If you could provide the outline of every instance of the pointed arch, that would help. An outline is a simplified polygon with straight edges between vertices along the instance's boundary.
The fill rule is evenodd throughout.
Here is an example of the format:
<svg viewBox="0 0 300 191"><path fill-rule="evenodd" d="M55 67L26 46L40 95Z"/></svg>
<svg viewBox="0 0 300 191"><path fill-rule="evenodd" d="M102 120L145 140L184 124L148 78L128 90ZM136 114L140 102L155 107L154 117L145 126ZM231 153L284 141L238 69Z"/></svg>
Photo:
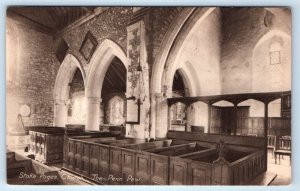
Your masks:
<svg viewBox="0 0 300 191"><path fill-rule="evenodd" d="M151 86L151 90L152 94L161 93L163 85L164 77L169 75L164 75L166 69L168 64L166 63L171 63L173 67L174 61L169 61L169 58L174 58L185 38L195 23L195 22L200 20L202 21L208 16L212 13L215 8L185 8L176 18L169 30L166 34L159 51L160 53L155 60L152 72Z"/></svg>
<svg viewBox="0 0 300 191"><path fill-rule="evenodd" d="M68 112L68 108L66 102L69 98L69 94L70 88L69 84L73 78L76 71L78 68L81 72L81 74L85 85L85 72L81 64L75 56L71 54L68 54L64 59L58 71L58 73L56 77L54 89L54 126L62 127L66 127L65 126L67 122Z"/></svg>
<svg viewBox="0 0 300 191"><path fill-rule="evenodd" d="M119 45L112 41L108 39L106 39L98 46L89 63L90 66L89 71L87 76L86 93L86 97L89 98L100 98L102 89L103 82L107 71L114 57L118 57L124 65L127 71L128 64L126 55L122 48Z"/></svg>
<svg viewBox="0 0 300 191"><path fill-rule="evenodd" d="M73 78L74 74L78 68L81 72L82 77L84 81L84 85L85 85L86 75L81 63L78 60L74 55L70 54L68 54L64 59L58 71L58 73L56 77L54 89L54 100L61 101L67 100L69 96L69 84Z"/></svg>

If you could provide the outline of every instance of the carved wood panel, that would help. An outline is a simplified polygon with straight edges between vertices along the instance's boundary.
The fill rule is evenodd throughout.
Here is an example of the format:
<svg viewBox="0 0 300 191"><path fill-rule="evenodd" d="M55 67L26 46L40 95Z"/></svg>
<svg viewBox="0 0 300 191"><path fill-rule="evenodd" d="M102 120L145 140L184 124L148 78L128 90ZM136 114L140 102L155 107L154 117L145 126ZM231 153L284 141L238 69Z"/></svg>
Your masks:
<svg viewBox="0 0 300 191"><path fill-rule="evenodd" d="M170 172L169 177L171 186L172 185L185 185L188 183L187 180L188 179L187 174L187 162L186 162L179 158L176 158L170 157Z"/></svg>
<svg viewBox="0 0 300 191"><path fill-rule="evenodd" d="M120 181L120 178L122 178L122 163L121 148L117 147L110 147L110 173L109 175L113 177L114 177L114 179L109 177L109 183L112 184L120 184L124 181Z"/></svg>
<svg viewBox="0 0 300 191"><path fill-rule="evenodd" d="M211 183L212 176L211 173L211 167L202 166L197 163L191 162L188 166L188 174L189 184L192 185L210 185Z"/></svg>
<svg viewBox="0 0 300 191"><path fill-rule="evenodd" d="M69 140L68 145L68 149L67 164L67 168L70 170L74 170L74 160L75 152L74 147L75 149L74 145L74 141L73 140Z"/></svg>
<svg viewBox="0 0 300 191"><path fill-rule="evenodd" d="M150 180L151 165L150 157L150 153L142 152L138 152L136 153L135 162L135 175L138 179L139 177L139 181L135 181L135 184L144 185L150 185L151 181Z"/></svg>
<svg viewBox="0 0 300 191"><path fill-rule="evenodd" d="M122 175L124 183L124 184L128 185L132 185L135 184L135 151L126 150L122 150Z"/></svg>
<svg viewBox="0 0 300 191"><path fill-rule="evenodd" d="M90 162L89 164L90 160L90 144L86 143L83 143L82 147L82 151L81 166L81 171L82 175L86 176L87 177L91 176L90 175Z"/></svg>
<svg viewBox="0 0 300 191"><path fill-rule="evenodd" d="M168 156L157 155L155 154L151 154L150 161L151 159L151 184L158 185L167 185L169 181L168 182L169 174L169 160Z"/></svg>
<svg viewBox="0 0 300 191"><path fill-rule="evenodd" d="M108 184L109 168L110 158L109 151L109 147L105 145L100 145L99 148L99 155L100 153L99 160L99 177L103 177L103 179L102 180L98 180L103 184Z"/></svg>
<svg viewBox="0 0 300 191"><path fill-rule="evenodd" d="M78 173L80 173L82 168L81 165L82 167L81 163L82 151L82 142L75 141L74 144L75 148L74 163L74 171Z"/></svg>
<svg viewBox="0 0 300 191"><path fill-rule="evenodd" d="M98 181L99 173L99 159L100 155L99 146L95 145L91 145L89 150L90 154L89 169L90 167L90 178L96 181Z"/></svg>

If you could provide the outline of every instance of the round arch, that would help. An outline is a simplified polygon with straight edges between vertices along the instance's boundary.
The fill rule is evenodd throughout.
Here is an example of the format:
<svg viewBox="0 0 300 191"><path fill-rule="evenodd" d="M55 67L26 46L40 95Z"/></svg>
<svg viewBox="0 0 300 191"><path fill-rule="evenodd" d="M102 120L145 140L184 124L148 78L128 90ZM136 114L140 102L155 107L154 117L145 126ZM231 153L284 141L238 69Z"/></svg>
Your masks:
<svg viewBox="0 0 300 191"><path fill-rule="evenodd" d="M69 93L70 89L69 84L73 78L74 74L78 68L81 72L82 77L84 81L84 86L85 84L85 72L81 64L75 56L71 54L68 54L64 59L58 71L55 82L54 91L54 126L65 127L65 126L67 122L68 109L67 105L67 101L69 98Z"/></svg>

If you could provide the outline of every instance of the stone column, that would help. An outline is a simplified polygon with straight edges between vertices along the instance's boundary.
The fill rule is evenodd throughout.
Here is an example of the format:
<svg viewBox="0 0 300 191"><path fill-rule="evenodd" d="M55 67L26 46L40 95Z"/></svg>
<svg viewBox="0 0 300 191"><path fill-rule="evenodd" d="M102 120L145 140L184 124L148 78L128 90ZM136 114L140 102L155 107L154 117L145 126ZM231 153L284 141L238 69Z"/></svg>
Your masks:
<svg viewBox="0 0 300 191"><path fill-rule="evenodd" d="M66 105L67 100L63 101L57 101L56 99L55 104L55 113L54 122L54 126L59 127L65 127L66 123L67 125L68 112L68 108L67 103Z"/></svg>
<svg viewBox="0 0 300 191"><path fill-rule="evenodd" d="M102 100L101 98L95 97L90 97L86 98L86 108L87 106L86 115L86 125L85 129L88 130L94 130L98 131L99 130L100 120L100 104Z"/></svg>
<svg viewBox="0 0 300 191"><path fill-rule="evenodd" d="M156 95L156 127L155 134L157 138L165 138L168 130L168 111L167 98L162 95L161 93Z"/></svg>
<svg viewBox="0 0 300 191"><path fill-rule="evenodd" d="M156 97L157 96L153 95L151 97L151 127L149 135L150 133L150 139L155 139L156 137Z"/></svg>

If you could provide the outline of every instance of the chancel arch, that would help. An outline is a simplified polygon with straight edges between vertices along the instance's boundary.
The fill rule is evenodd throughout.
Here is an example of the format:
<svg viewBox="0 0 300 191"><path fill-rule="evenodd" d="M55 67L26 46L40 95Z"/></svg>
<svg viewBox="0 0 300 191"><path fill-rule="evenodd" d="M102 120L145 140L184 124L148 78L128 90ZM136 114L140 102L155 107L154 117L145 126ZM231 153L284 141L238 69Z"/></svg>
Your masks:
<svg viewBox="0 0 300 191"><path fill-rule="evenodd" d="M166 107L164 99L172 96L172 85L175 72L180 68L187 74L188 72L189 85L193 88L191 96L209 95L220 94L220 75L219 71L220 53L219 47L220 39L220 25L219 21L220 13L218 9L212 8L203 9L196 9L191 13L189 15L187 19L180 22L184 23L178 33L174 34L175 36L168 38L174 38L172 42L167 42L173 46L168 49L162 50L162 55L158 55L157 59L154 64L151 83L151 92L156 96L162 93L163 97L155 97L151 100L157 101L155 102L156 109L152 107L151 114L152 127L156 127L156 137L165 136L166 123ZM209 88L201 89L202 85ZM165 55L165 51L167 51L167 55ZM207 36L208 33L211 36Z"/></svg>
<svg viewBox="0 0 300 191"><path fill-rule="evenodd" d="M98 46L89 63L90 67L87 77L86 94L87 108L87 112L86 129L91 130L98 130L100 123L100 104L102 100L101 96L102 94L102 90L105 79L106 74L113 60L117 58L124 67L127 72L127 58L125 53L119 45L112 41L108 39L106 39ZM116 68L113 70L118 71Z"/></svg>
<svg viewBox="0 0 300 191"><path fill-rule="evenodd" d="M58 73L56 77L54 91L54 99L55 103L54 108L54 125L56 126L63 127L67 124L68 118L68 108L70 104L70 85L77 70L79 70L80 74L82 77L84 85L85 85L85 72L81 64L77 59L76 57L71 54L68 54L64 59L59 69Z"/></svg>

